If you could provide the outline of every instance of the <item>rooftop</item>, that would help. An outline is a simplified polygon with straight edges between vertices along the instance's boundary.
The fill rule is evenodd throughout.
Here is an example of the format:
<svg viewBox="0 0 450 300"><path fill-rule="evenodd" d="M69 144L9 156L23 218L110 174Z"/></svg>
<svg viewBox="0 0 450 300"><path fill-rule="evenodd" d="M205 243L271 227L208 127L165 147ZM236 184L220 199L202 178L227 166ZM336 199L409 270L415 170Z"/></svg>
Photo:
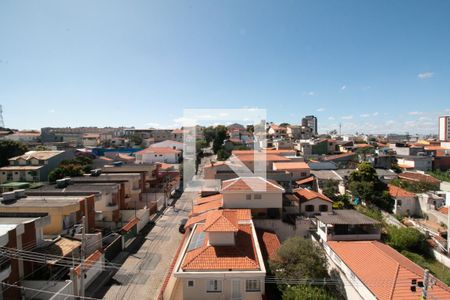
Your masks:
<svg viewBox="0 0 450 300"><path fill-rule="evenodd" d="M273 164L273 169L276 170L284 170L288 171L295 170L301 170L308 169L309 171L309 167L307 163L303 162L276 162L274 163Z"/></svg>
<svg viewBox="0 0 450 300"><path fill-rule="evenodd" d="M137 154L154 153L161 154L174 154L179 153L182 151L167 147L149 147L145 149L137 152L135 153Z"/></svg>
<svg viewBox="0 0 450 300"><path fill-rule="evenodd" d="M261 177L241 177L233 179L222 181L222 190L227 192L232 191L234 192L239 191L254 191L277 192L284 192L284 188L277 183L273 181L264 179Z"/></svg>
<svg viewBox="0 0 450 300"><path fill-rule="evenodd" d="M355 210L334 210L331 212L322 212L320 215L316 216L317 219L326 224L330 224L335 225L335 224L342 225L360 225L379 224L380 222L369 217Z"/></svg>
<svg viewBox="0 0 450 300"><path fill-rule="evenodd" d="M40 160L47 160L62 153L64 153L64 151L29 151L25 153L25 154L8 159L11 160L16 160L20 159L29 160L33 158Z"/></svg>
<svg viewBox="0 0 450 300"><path fill-rule="evenodd" d="M424 182L433 184L437 185L440 184L440 180L437 179L432 176L429 175L416 172L403 172L405 173L398 174L398 176L400 179L404 179L412 181L420 182Z"/></svg>
<svg viewBox="0 0 450 300"><path fill-rule="evenodd" d="M417 194L408 191L399 187L389 184L388 186L391 197L396 198L409 198L417 196L415 195Z"/></svg>
<svg viewBox="0 0 450 300"><path fill-rule="evenodd" d="M238 270L245 271L261 271L252 234L252 224L239 224L235 239L235 244L228 246L213 246L209 244L208 234L204 232L204 225L197 223L191 235L192 236L180 267L184 271L234 271Z"/></svg>
<svg viewBox="0 0 450 300"><path fill-rule="evenodd" d="M204 228L204 232L238 232L238 217L236 211L230 210L215 210L209 212L206 218Z"/></svg>
<svg viewBox="0 0 450 300"><path fill-rule="evenodd" d="M423 281L424 270L392 248L384 244L377 241L359 241L345 242L329 241L328 245L374 295L381 300L395 299L410 300L416 300L421 298L421 289L418 285L415 292L411 290L412 280ZM436 283L432 288L428 289L428 297L431 299L450 299L450 289L442 282L436 279Z"/></svg>
<svg viewBox="0 0 450 300"><path fill-rule="evenodd" d="M307 189L301 188L294 190L294 192L303 199L300 200L305 200L307 201L315 199L320 199L333 203L333 201L326 196L318 192Z"/></svg>
<svg viewBox="0 0 450 300"><path fill-rule="evenodd" d="M0 208L17 207L62 207L69 206L77 204L82 200L86 198L86 196L82 196L78 197L74 196L55 196L29 196L15 200L15 201L7 204L3 203L0 203Z"/></svg>

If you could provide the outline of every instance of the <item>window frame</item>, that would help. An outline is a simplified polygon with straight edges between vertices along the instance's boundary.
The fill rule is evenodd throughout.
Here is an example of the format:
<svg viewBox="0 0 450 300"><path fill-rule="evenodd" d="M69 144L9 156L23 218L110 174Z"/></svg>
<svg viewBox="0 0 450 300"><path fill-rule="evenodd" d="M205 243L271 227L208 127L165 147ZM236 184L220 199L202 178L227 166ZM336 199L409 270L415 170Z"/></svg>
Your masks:
<svg viewBox="0 0 450 300"><path fill-rule="evenodd" d="M262 194L254 194L254 197L252 197L256 200L261 200L262 198Z"/></svg>
<svg viewBox="0 0 450 300"><path fill-rule="evenodd" d="M309 205L305 205L305 212L314 212L315 210L315 209L314 205L308 204ZM310 210L308 209L313 208Z"/></svg>
<svg viewBox="0 0 450 300"><path fill-rule="evenodd" d="M209 293L222 293L222 280L216 279L211 279L207 281L206 288L206 292ZM213 288L214 289L210 289L211 285ZM212 282L212 285L211 284Z"/></svg>
<svg viewBox="0 0 450 300"><path fill-rule="evenodd" d="M261 292L261 281L257 279L247 279L245 282L245 288L246 292ZM254 283L254 287L253 285Z"/></svg>
<svg viewBox="0 0 450 300"><path fill-rule="evenodd" d="M187 280L187 287L190 288L194 287L195 285L195 281L193 280Z"/></svg>
<svg viewBox="0 0 450 300"><path fill-rule="evenodd" d="M250 194L246 194L246 200L252 200L252 195Z"/></svg>

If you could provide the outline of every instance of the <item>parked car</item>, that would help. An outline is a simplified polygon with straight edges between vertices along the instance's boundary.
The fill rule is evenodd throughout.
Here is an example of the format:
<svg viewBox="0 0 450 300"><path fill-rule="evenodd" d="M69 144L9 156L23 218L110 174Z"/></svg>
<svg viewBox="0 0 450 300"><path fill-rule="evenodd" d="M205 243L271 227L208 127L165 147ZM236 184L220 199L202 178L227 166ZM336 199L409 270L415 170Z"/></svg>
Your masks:
<svg viewBox="0 0 450 300"><path fill-rule="evenodd" d="M187 218L183 218L180 222L179 228L179 232L183 234L185 233L185 224L186 224L188 220Z"/></svg>

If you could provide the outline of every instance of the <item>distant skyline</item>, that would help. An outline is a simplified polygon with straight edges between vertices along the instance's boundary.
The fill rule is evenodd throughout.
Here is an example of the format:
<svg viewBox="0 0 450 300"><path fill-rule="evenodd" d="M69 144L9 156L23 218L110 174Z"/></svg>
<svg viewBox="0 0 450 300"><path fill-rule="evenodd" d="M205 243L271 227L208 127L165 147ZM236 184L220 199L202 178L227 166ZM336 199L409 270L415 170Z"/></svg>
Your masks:
<svg viewBox="0 0 450 300"><path fill-rule="evenodd" d="M39 129L43 127L112 126L157 127L178 128L185 108L266 108L268 121L300 124L302 116L313 114L318 117L319 133L341 128L343 133L384 133L437 134L438 115L450 115L450 0L422 1L417 0L375 1L344 0L338 1L242 1L238 0L222 1L207 0L197 1L141 1L97 0L59 1L55 0L27 1L4 0L0 2L0 102L6 127L23 129Z"/></svg>

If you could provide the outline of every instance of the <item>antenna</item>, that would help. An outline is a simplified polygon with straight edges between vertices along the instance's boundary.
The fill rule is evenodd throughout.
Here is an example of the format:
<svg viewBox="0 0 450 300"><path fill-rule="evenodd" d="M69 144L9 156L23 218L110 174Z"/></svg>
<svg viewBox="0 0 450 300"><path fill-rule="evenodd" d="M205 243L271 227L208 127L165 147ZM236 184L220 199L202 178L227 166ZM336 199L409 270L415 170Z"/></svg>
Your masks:
<svg viewBox="0 0 450 300"><path fill-rule="evenodd" d="M6 127L5 126L3 118L3 114L2 105L0 105L0 127L2 128Z"/></svg>

